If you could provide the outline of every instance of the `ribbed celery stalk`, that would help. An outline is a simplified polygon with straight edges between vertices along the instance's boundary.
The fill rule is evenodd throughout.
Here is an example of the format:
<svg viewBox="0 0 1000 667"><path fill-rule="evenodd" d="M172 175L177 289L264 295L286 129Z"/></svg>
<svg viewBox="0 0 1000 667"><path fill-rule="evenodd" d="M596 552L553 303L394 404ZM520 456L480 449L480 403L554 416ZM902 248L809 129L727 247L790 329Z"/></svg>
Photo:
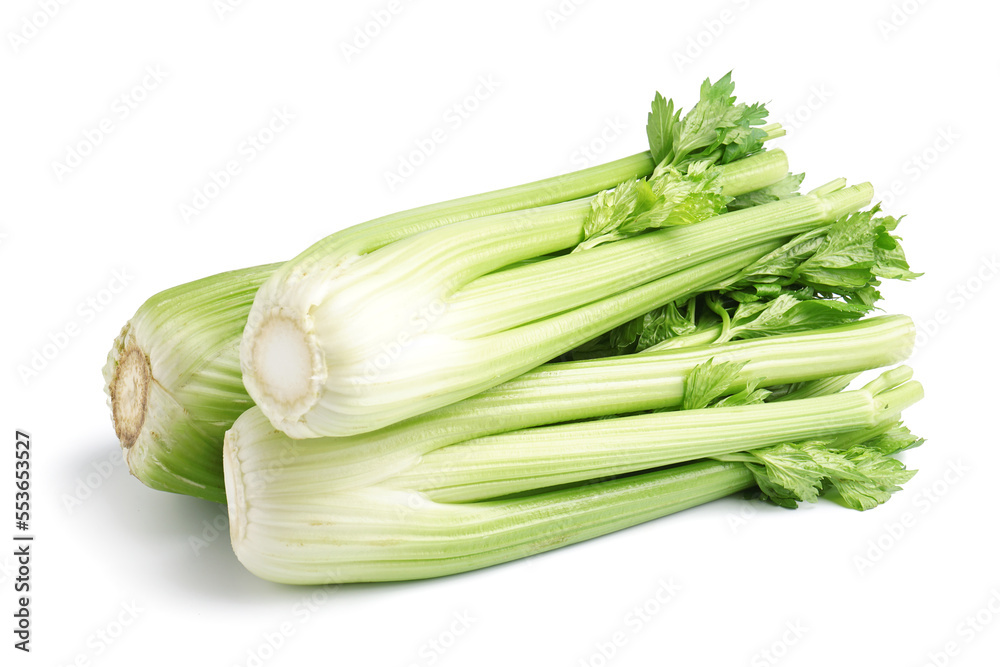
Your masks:
<svg viewBox="0 0 1000 667"><path fill-rule="evenodd" d="M274 498L265 506L253 504L249 524L238 510L240 497L230 499L231 536L236 554L245 567L260 578L287 584L312 584L393 581L437 577L491 566L590 539L715 500L755 486L752 474L740 463L699 462L668 469L515 499L469 504L436 503L416 493L376 487L360 488L323 499L310 499L315 505L292 507L298 497ZM237 468L228 465L235 489L241 482Z"/></svg>
<svg viewBox="0 0 1000 667"><path fill-rule="evenodd" d="M753 486L743 469L722 463L704 463L510 499L510 494L630 472L792 441L830 438L897 422L901 411L922 397L921 389L905 368L891 371L860 391L785 403L658 413L522 430L424 451L387 439L381 442L364 438L293 440L274 430L258 407L244 413L227 435L224 455L232 541L238 557L251 571L264 578L291 583L317 583L389 580L436 576L483 567L599 535ZM427 438L446 443L448 430L430 426ZM488 408L475 416L487 422Z"/></svg>
<svg viewBox="0 0 1000 667"><path fill-rule="evenodd" d="M298 488L318 491L371 478L375 457L383 468L374 470L375 476L400 471L432 451L472 439L542 425L649 410L680 407L686 382L693 369L711 359L745 364L729 389L737 392L749 379L763 378L764 387L892 365L906 358L912 348L915 331L912 321L904 316L886 316L823 330L728 343L705 347L545 365L472 397L379 430L350 436L295 440L275 436L296 458L322 465L331 450L336 450L337 473L329 477L313 476L306 467L282 472L286 480L293 477Z"/></svg>
<svg viewBox="0 0 1000 667"><path fill-rule="evenodd" d="M225 503L225 492L222 481L221 443L225 432L242 412L254 405L243 386L239 367L238 343L252 299L259 285L277 268L275 264L216 275L166 290L148 299L123 328L110 351L103 373L114 425L129 471L151 488L196 496Z"/></svg>
<svg viewBox="0 0 1000 667"><path fill-rule="evenodd" d="M725 214L696 224L652 232L587 250L500 270L508 265L571 248L580 242L591 205L586 200L473 220L411 236L362 256L344 252L324 240L283 266L259 289L241 345L241 362L247 390L276 427L297 438L358 433L373 430L462 399L515 376L649 310L711 284L731 275L698 269L721 257L732 257L768 243L775 247L798 233L819 227L868 203L873 193L869 183L818 196L803 196ZM745 160L777 161L767 153ZM694 271L681 282L675 278L686 271Z"/></svg>
<svg viewBox="0 0 1000 667"><path fill-rule="evenodd" d="M256 290L279 267L279 263L220 274L166 290L148 299L123 329L112 347L103 374L116 433L131 473L152 488L224 502L221 454L223 435L241 413L253 404L243 385L238 358L239 343ZM655 166L648 151L558 177L396 213L351 227L326 239L346 252L366 253L400 238L457 221L577 199L614 186L624 180L648 176Z"/></svg>
<svg viewBox="0 0 1000 667"><path fill-rule="evenodd" d="M807 399L759 405L645 414L621 418L535 428L479 438L430 452L405 473L395 476L390 485L419 490L440 502L472 502L542 488L625 473L788 442L817 439L898 422L900 411L923 397L919 384L910 383L879 393L874 387Z"/></svg>

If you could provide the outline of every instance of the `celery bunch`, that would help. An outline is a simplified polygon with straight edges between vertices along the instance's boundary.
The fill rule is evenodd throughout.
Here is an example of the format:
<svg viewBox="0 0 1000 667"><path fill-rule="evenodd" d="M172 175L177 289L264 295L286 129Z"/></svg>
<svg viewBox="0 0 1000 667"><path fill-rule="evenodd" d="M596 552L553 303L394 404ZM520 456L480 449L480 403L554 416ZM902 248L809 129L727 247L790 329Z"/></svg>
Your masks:
<svg viewBox="0 0 1000 667"><path fill-rule="evenodd" d="M226 273L167 290L144 303L116 340L103 372L116 431L131 472L151 487L228 503L234 550L251 572L279 582L320 583L422 578L470 570L576 542L750 488L786 508L827 496L860 511L884 503L912 474L893 455L921 443L900 424L901 412L923 396L908 367L896 367L856 391L846 388L862 372L904 362L913 346L914 324L903 315L867 317L875 308L882 279L914 279L895 231L900 221L871 206L872 186L836 180L803 194L781 150L765 150L765 142L782 135L762 104L738 104L729 75L701 87L699 102L686 114L657 93L647 122L650 151L560 177L395 214L334 233L288 262Z"/></svg>

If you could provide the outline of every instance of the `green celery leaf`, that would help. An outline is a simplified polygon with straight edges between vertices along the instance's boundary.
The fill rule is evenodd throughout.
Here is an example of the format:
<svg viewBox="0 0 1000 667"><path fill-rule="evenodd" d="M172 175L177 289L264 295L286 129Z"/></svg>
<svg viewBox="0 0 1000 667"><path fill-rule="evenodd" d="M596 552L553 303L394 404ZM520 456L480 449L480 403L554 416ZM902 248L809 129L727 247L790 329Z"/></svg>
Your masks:
<svg viewBox="0 0 1000 667"><path fill-rule="evenodd" d="M693 333L699 328L696 319L696 299L692 298L685 304L680 304L673 302L653 311L654 316L644 321L645 325L638 339L636 351L644 350L668 339ZM681 306L686 307L686 312L681 312Z"/></svg>
<svg viewBox="0 0 1000 667"><path fill-rule="evenodd" d="M668 101L658 92L656 92L647 121L647 135L653 160L658 164L672 157L675 138L680 126L680 118L681 110L674 111L674 103L672 99Z"/></svg>
<svg viewBox="0 0 1000 667"><path fill-rule="evenodd" d="M835 491L834 500L847 507L860 510L867 510L885 502L907 481L914 475L916 471L907 470L901 462L888 456L877 448L866 443L843 452L829 448L824 442L806 442L802 443L787 443L715 458L719 460L743 462L752 473L764 496L779 505L794 508L798 502L814 502L829 490Z"/></svg>
<svg viewBox="0 0 1000 667"><path fill-rule="evenodd" d="M729 198L721 194L717 171L713 169L686 176L672 167L657 167L649 180L627 181L612 189L601 192L592 201L590 214L584 225L585 240L573 251L585 250L606 243L616 241L648 231L665 227L692 224L725 212Z"/></svg>
<svg viewBox="0 0 1000 667"><path fill-rule="evenodd" d="M747 286L744 290L728 291L724 295L740 303L750 303L775 299L785 294L789 295L799 300L807 300L819 298L813 289L807 287L789 286L773 283L762 283Z"/></svg>
<svg viewBox="0 0 1000 667"><path fill-rule="evenodd" d="M921 276L922 274L911 271L898 237L892 236L887 233L881 235L875 251L876 259L872 272L876 276L889 279L910 280Z"/></svg>
<svg viewBox="0 0 1000 667"><path fill-rule="evenodd" d="M672 302L627 322L575 349L571 358L582 359L635 353L657 344L667 339L695 332L700 327L696 319L696 298L692 297L685 302Z"/></svg>
<svg viewBox="0 0 1000 667"><path fill-rule="evenodd" d="M685 382L682 406L684 410L706 408L710 403L729 392L730 387L738 381L740 372L747 362L725 362L715 363L714 358L695 367L689 374Z"/></svg>
<svg viewBox="0 0 1000 667"><path fill-rule="evenodd" d="M876 246L884 229L875 215L879 210L877 206L869 210L845 215L828 228L825 241L811 257L802 262L797 271L799 282L812 286L821 291L840 291L864 288L874 280L872 270L876 263Z"/></svg>
<svg viewBox="0 0 1000 667"><path fill-rule="evenodd" d="M725 212L732 198L722 194L715 166L739 159L762 149L766 133L760 126L766 121L767 111L763 104L737 104L733 92L735 87L730 72L713 84L708 78L701 85L699 102L681 119L681 110L657 91L647 118L647 133L651 155L658 166L648 180L631 180L598 194L592 201L592 209L584 227L584 239L575 250L584 250L651 230L672 226L691 224Z"/></svg>
<svg viewBox="0 0 1000 667"><path fill-rule="evenodd" d="M842 295L845 301L850 304L855 305L868 311L874 309L874 304L883 299L881 294L873 285L869 285L853 292L848 292Z"/></svg>
<svg viewBox="0 0 1000 667"><path fill-rule="evenodd" d="M738 290L762 283L776 283L784 286L793 283L797 276L796 269L821 248L826 241L828 226L801 234L777 249L769 253L742 271L730 287Z"/></svg>
<svg viewBox="0 0 1000 667"><path fill-rule="evenodd" d="M608 334L608 340L611 347L621 351L618 353L626 353L631 352L633 347L644 331L648 327L655 327L658 314L655 310L611 330Z"/></svg>
<svg viewBox="0 0 1000 667"><path fill-rule="evenodd" d="M877 215L880 209L876 206L870 210L846 215L826 227L804 233L746 268L727 287L727 294L738 301L746 302L775 297L775 284L791 292L805 288L821 296L839 296L852 305L870 311L881 297L878 289L880 278L911 279L921 275L910 271L898 238L888 233L899 223L896 218Z"/></svg>
<svg viewBox="0 0 1000 667"><path fill-rule="evenodd" d="M657 92L651 105L646 127L651 155L656 163L675 167L686 173L721 164L726 164L760 151L768 134L762 127L766 122L768 112L764 104L737 104L733 92L736 87L729 72L714 83L706 78L700 89L699 101L683 118L681 109Z"/></svg>
<svg viewBox="0 0 1000 667"><path fill-rule="evenodd" d="M627 221L635 207L640 180L631 180L622 183L614 188L598 193L591 202L591 211L584 225L585 238L590 239L611 233Z"/></svg>
<svg viewBox="0 0 1000 667"><path fill-rule="evenodd" d="M806 331L813 329L828 327L855 321L864 315L866 311L864 307L839 301L818 299L800 300L789 294L784 294L769 302L741 303L732 318L732 325L728 337L749 338Z"/></svg>
<svg viewBox="0 0 1000 667"><path fill-rule="evenodd" d="M636 200L631 215L635 217L641 216L653 210L662 203L662 194L658 192L654 192L652 185L649 180L640 180L636 186Z"/></svg>
<svg viewBox="0 0 1000 667"><path fill-rule="evenodd" d="M771 393L768 389L758 388L765 378L753 378L747 382L747 387L743 390L721 399L711 406L716 408L763 404L770 397Z"/></svg>
<svg viewBox="0 0 1000 667"><path fill-rule="evenodd" d="M862 445L849 450L842 456L863 476L862 480L832 477L831 482L838 495L834 499L844 506L862 511L872 508L887 501L893 493L901 489L900 485L910 480L917 471L907 470L902 462L884 455L880 452Z"/></svg>
<svg viewBox="0 0 1000 667"><path fill-rule="evenodd" d="M699 101L684 118L674 148L674 163L679 162L695 150L718 146L721 142L719 133L735 125L742 115L741 111L734 109L736 99L732 94L735 88L729 72L713 84L707 79L702 83Z"/></svg>
<svg viewBox="0 0 1000 667"><path fill-rule="evenodd" d="M799 196L801 196L798 190L804 178L805 173L795 174L789 173L785 178L774 184L736 197L727 205L730 211L740 210L754 206Z"/></svg>
<svg viewBox="0 0 1000 667"><path fill-rule="evenodd" d="M924 443L924 439L914 435L900 422L884 433L863 443L858 446L877 451L887 457L906 450L915 448Z"/></svg>
<svg viewBox="0 0 1000 667"><path fill-rule="evenodd" d="M796 509L801 499L796 493L787 489L773 481L766 466L759 463L745 462L746 467L750 470L763 497L777 505L790 509Z"/></svg>
<svg viewBox="0 0 1000 667"><path fill-rule="evenodd" d="M716 169L686 176L671 168L658 168L647 183L647 189L641 189L643 208L637 206L633 216L619 228L621 234L632 235L659 228L692 224L725 212L729 198L721 194Z"/></svg>
<svg viewBox="0 0 1000 667"><path fill-rule="evenodd" d="M765 124L768 112L762 103L756 103L750 106L738 105L741 113L734 126L728 129L723 136L721 143L724 147L724 151L719 164L727 164L757 152L762 149L768 133L758 126Z"/></svg>
<svg viewBox="0 0 1000 667"><path fill-rule="evenodd" d="M817 465L811 452L801 445L787 444L776 445L751 452L764 467L768 482L786 491L788 495L781 494L782 499L787 499L789 495L800 501L809 502L816 502L822 489L825 476L823 470Z"/></svg>

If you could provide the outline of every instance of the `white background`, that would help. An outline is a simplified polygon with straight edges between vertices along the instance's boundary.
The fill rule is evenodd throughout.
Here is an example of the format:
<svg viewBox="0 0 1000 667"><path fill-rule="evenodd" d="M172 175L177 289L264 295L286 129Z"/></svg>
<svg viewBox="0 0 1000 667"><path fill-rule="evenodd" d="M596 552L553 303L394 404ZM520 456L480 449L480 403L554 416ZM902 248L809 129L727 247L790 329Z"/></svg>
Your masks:
<svg viewBox="0 0 1000 667"><path fill-rule="evenodd" d="M265 665L842 665L996 664L1000 642L1000 590L995 478L1000 467L995 387L998 231L996 213L996 4L894 1L673 3L612 0L480 3L438 0L402 2L388 24L349 58L343 47L389 2L246 2L221 15L213 0L149 3L104 0L65 3L46 21L33 0L7 0L2 7L0 59L0 264L3 274L2 540L9 544L14 428L32 433L34 474L33 653L13 651L11 550L2 546L3 664L170 664ZM442 580L324 590L273 585L249 574L207 526L225 515L218 505L149 490L128 475L120 460L99 373L116 332L146 298L165 287L224 270L288 258L325 234L384 213L565 172L589 162L580 149L592 145L600 162L645 149L645 112L655 89L690 107L702 79L732 70L743 101L765 100L790 132L780 143L810 188L838 176L873 181L892 213L909 213L902 230L911 263L926 277L887 289L886 310L911 314L923 331L913 364L928 396L906 419L929 443L904 458L921 472L889 505L863 514L822 503L792 512L732 498L532 559ZM241 172L200 214L186 221L180 211L229 159L241 160ZM447 139L393 190L384 177L439 126ZM250 161L239 146L268 123L275 109L287 109L295 119ZM53 167L107 118L113 130L67 175ZM36 352L73 323L79 329L36 375L21 377ZM445 120L449 108L475 94L483 76L497 85L460 124ZM124 117L119 97L144 83L146 67L166 73ZM117 271L126 273L125 289L105 294ZM668 596L660 581L680 587Z"/></svg>

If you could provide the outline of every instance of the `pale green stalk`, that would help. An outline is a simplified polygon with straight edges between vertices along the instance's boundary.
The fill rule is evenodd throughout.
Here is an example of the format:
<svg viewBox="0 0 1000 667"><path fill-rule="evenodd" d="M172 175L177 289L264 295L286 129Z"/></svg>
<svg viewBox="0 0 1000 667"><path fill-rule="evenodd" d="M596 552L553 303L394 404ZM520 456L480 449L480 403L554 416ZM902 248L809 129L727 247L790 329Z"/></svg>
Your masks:
<svg viewBox="0 0 1000 667"><path fill-rule="evenodd" d="M111 348L103 373L116 434L131 473L152 488L224 502L221 450L224 434L240 414L254 404L243 385L239 359L239 343L256 290L281 265L273 264L219 274L163 291L147 300L125 326ZM655 165L648 151L597 166L527 184L399 212L348 228L329 236L327 242L347 252L366 253L400 238L458 221L576 199L652 173Z"/></svg>
<svg viewBox="0 0 1000 667"><path fill-rule="evenodd" d="M406 468L433 450L481 437L543 425L651 410L675 408L681 406L688 377L696 367L710 360L745 364L730 386L730 391L739 391L749 380L761 378L764 387L892 365L905 359L912 348L915 330L912 321L904 316L887 316L827 329L703 347L585 361L547 364L467 399L376 431L351 436L293 440L275 433L275 442L282 443L275 455L281 460L291 458L304 464L283 469L283 479L295 489L319 491L373 481ZM336 468L323 476L314 474L313 466L328 470L332 455ZM239 439L239 432L231 432L227 437Z"/></svg>
<svg viewBox="0 0 1000 667"><path fill-rule="evenodd" d="M519 374L645 312L711 283L708 270L681 284L672 279L679 273L768 244L778 244L797 234L823 225L870 202L871 186L865 183L820 197L798 197L727 214L693 225L653 232L588 250L498 271L509 264L577 245L589 207L576 202L457 224L407 238L362 257L327 256L316 247L285 266L259 290L243 339L241 358L247 388L275 426L294 437L353 434L373 430L462 399ZM732 275L716 273L716 283Z"/></svg>
<svg viewBox="0 0 1000 667"><path fill-rule="evenodd" d="M801 439L831 438L897 421L900 411L920 398L920 385L908 381L907 370L896 370L859 391L786 403L659 413L522 430L419 453L390 440L380 444L360 436L344 439L291 440L273 429L257 407L243 415L226 436L225 457L232 541L239 559L255 574L275 581L307 583L390 580L435 576L486 566L609 532L752 486L743 469L720 463L703 463L518 498L501 498L510 494L624 473ZM473 411L481 421L489 421L489 407ZM431 439L447 441L431 427Z"/></svg>
<svg viewBox="0 0 1000 667"><path fill-rule="evenodd" d="M703 462L516 499L469 504L436 503L417 493L376 487L361 488L295 507L298 498L278 499L253 510L254 521L248 524L238 508L241 498L230 495L231 534L235 553L246 568L264 579L287 584L318 584L406 580L443 576L490 566L587 540L755 487L754 478L743 463ZM226 455L231 488L242 488L237 466L230 463L234 453L227 446Z"/></svg>
<svg viewBox="0 0 1000 667"><path fill-rule="evenodd" d="M471 502L536 489L625 473L789 442L824 439L865 428L898 423L900 412L923 396L919 384L911 383L881 391L875 383L862 390L773 404L656 413L522 430L476 439L427 453L418 464L393 479L394 486L419 490L440 502Z"/></svg>

